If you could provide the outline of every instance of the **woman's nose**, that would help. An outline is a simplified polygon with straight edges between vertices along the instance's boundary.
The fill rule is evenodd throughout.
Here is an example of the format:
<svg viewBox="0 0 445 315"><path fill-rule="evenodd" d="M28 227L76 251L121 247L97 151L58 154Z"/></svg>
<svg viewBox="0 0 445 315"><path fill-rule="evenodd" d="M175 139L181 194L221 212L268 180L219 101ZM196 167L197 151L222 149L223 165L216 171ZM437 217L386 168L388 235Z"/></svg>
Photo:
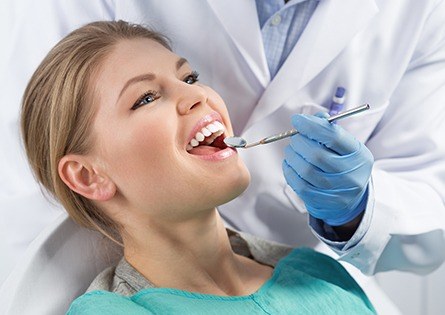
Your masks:
<svg viewBox="0 0 445 315"><path fill-rule="evenodd" d="M196 85L188 85L187 87L180 90L181 96L179 99L177 108L179 114L183 115L187 115L191 110L197 107L207 103L208 96L203 88Z"/></svg>

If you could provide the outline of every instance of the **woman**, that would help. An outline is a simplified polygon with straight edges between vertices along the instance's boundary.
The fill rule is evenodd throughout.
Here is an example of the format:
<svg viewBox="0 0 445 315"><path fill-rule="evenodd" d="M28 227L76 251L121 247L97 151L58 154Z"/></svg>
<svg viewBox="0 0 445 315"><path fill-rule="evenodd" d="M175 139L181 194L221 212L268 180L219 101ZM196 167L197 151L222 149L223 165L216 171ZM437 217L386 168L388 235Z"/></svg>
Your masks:
<svg viewBox="0 0 445 315"><path fill-rule="evenodd" d="M235 150L225 146L222 139L233 134L225 104L215 91L197 82L198 76L185 59L174 54L163 36L139 26L120 21L91 23L71 33L54 47L33 75L25 92L22 113L22 130L26 151L32 168L41 184L63 204L72 218L80 225L97 230L123 246L124 256L117 267L105 271L98 276L85 294L74 301L68 314L145 314L149 313L180 314L253 314L338 313L373 313L374 309L361 289L336 260L307 249L292 249L225 229L216 207L240 195L249 184L249 173Z"/></svg>

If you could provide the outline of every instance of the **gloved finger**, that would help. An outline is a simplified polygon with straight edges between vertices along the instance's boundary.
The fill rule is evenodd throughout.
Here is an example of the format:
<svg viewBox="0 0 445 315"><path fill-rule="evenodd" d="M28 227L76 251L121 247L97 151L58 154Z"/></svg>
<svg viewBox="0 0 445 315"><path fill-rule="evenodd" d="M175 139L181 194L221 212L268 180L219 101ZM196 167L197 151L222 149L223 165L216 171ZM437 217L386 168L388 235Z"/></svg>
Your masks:
<svg viewBox="0 0 445 315"><path fill-rule="evenodd" d="M358 148L357 140L340 126L336 124L329 123L326 118L321 118L316 116L298 114L292 116L292 125L303 135L311 139L321 143L327 147L341 155L352 153Z"/></svg>
<svg viewBox="0 0 445 315"><path fill-rule="evenodd" d="M283 160L282 164L282 168L284 176L288 185L292 187L292 188L299 196L303 196L305 192L309 191L312 185L299 176L299 174L285 161L287 160Z"/></svg>
<svg viewBox="0 0 445 315"><path fill-rule="evenodd" d="M296 135L291 138L290 147L294 151L306 161L324 173L324 181L329 182L329 187L333 188L338 187L350 187L361 184L363 180L368 180L374 160L371 152L363 144L359 143L359 149L355 152L347 155L341 156L335 153L321 145L301 135ZM326 187L317 184L311 181L316 187ZM302 176L307 180L309 178Z"/></svg>
<svg viewBox="0 0 445 315"><path fill-rule="evenodd" d="M298 134L291 137L290 144L291 148L300 155L307 161L321 170L326 173L336 173L344 171L344 166L340 155L321 144L315 141L310 139L303 135Z"/></svg>
<svg viewBox="0 0 445 315"><path fill-rule="evenodd" d="M283 173L287 182L304 202L309 213L314 217L324 220L334 220L331 222L337 222L339 218L341 218L350 207L351 202L355 202L355 199L345 198L345 195L357 195L359 187L343 189L326 190L315 187L306 181L297 174L289 164L284 160L282 164Z"/></svg>
<svg viewBox="0 0 445 315"><path fill-rule="evenodd" d="M346 198L343 196L355 195L360 193L357 188L338 189L332 190L326 190L315 188L309 189L300 196L305 202L306 206L308 210L312 215L315 214L317 218L332 218L336 213L340 213L347 210L354 201L355 199Z"/></svg>
<svg viewBox="0 0 445 315"><path fill-rule="evenodd" d="M333 189L338 188L344 185L344 181L339 181L338 176L323 172L323 171L303 158L298 152L294 151L289 144L284 150L285 160L290 167L302 178L312 185L319 188L326 189Z"/></svg>
<svg viewBox="0 0 445 315"><path fill-rule="evenodd" d="M318 112L315 114L313 115L320 118L324 118L326 119L330 117L330 115L326 112Z"/></svg>
<svg viewBox="0 0 445 315"><path fill-rule="evenodd" d="M326 190L315 187L303 178L284 160L282 164L282 168L284 176L287 182L292 188L294 192L298 194L306 204L311 204L311 207L318 209L322 211L322 209L332 209L332 207L338 205L341 198L336 190Z"/></svg>
<svg viewBox="0 0 445 315"><path fill-rule="evenodd" d="M357 187L353 188L343 189L328 191L312 191L311 199L307 199L308 203L302 198L305 202L307 210L311 215L324 221L330 225L335 226L341 225L348 222L362 212L367 201L367 188L361 189Z"/></svg>

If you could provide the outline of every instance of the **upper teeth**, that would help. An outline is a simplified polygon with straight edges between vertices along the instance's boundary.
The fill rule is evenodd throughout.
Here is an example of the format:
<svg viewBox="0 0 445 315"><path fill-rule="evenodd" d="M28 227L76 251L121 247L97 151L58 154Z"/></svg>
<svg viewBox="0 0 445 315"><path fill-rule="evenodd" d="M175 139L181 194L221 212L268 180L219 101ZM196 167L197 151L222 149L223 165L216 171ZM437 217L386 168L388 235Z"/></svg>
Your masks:
<svg viewBox="0 0 445 315"><path fill-rule="evenodd" d="M195 137L190 141L186 148L186 150L190 150L194 147L198 146L199 144L205 140L205 143L209 145L210 144L219 136L224 133L225 129L224 125L218 121L213 121L215 122L210 123L206 126L196 133Z"/></svg>

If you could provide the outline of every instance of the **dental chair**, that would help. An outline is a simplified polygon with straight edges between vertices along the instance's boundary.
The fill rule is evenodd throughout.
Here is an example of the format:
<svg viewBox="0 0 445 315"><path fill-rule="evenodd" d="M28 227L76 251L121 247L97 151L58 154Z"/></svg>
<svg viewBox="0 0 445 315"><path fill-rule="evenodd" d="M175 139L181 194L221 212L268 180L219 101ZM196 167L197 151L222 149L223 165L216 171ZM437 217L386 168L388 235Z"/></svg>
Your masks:
<svg viewBox="0 0 445 315"><path fill-rule="evenodd" d="M83 294L97 274L109 266L116 264L122 255L122 250L116 245L98 233L79 227L64 212L31 243L21 262L16 267L3 284L0 290L0 314L4 315L51 314L65 314L71 302L77 297Z"/></svg>

